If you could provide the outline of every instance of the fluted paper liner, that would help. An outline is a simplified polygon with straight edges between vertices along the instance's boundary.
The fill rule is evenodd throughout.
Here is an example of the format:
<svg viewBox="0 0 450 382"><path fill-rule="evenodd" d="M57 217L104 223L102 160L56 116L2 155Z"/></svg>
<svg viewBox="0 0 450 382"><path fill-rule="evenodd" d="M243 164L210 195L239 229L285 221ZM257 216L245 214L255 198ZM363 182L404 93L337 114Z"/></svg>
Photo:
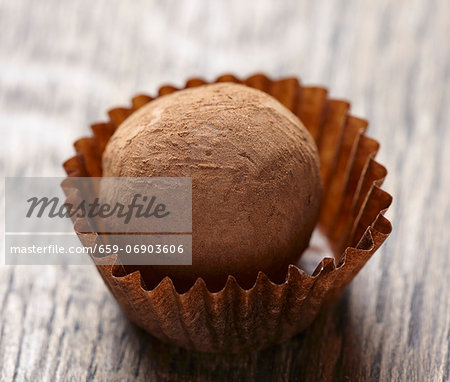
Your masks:
<svg viewBox="0 0 450 382"><path fill-rule="evenodd" d="M232 75L222 75L214 82L237 82L265 91L276 98L299 117L315 139L320 155L322 181L324 186L320 220L312 237L323 239L315 244L315 238L298 265L290 265L285 281L281 284L272 283L266 275L260 272L253 287L247 290L241 287L233 276L229 276L224 288L218 292L210 292L202 279L198 278L190 290L179 294L168 276L157 284L143 278L138 270L133 271L117 262L113 266L110 259L93 259L101 276L110 290L132 321L156 337L190 349L207 352L235 352L258 349L273 343L284 341L307 327L327 301L337 298L391 232L391 223L382 215L391 203L392 197L380 188L388 171L374 159L379 147L378 142L366 136L367 121L349 115L350 104L344 101L329 99L325 88L302 86L295 77L273 81L260 73L241 81ZM132 98L132 107L116 108L109 111L109 121L92 125L93 136L75 141L76 155L63 164L69 177L102 176L101 156L109 139L117 127L133 112L153 99L145 94ZM75 221L75 229L84 245L92 245L98 238L96 234L81 234L83 221ZM208 83L200 78L188 80L185 87L195 87ZM157 96L168 94L179 89L170 86L162 86ZM313 272L306 273L307 261L316 261L317 266Z"/></svg>

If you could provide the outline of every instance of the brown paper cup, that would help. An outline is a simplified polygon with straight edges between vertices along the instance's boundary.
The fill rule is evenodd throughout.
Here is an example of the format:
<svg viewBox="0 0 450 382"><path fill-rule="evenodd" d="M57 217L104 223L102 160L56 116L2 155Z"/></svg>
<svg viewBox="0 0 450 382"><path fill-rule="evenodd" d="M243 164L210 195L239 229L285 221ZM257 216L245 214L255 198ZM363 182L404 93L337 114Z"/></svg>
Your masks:
<svg viewBox="0 0 450 382"><path fill-rule="evenodd" d="M298 264L290 265L285 281L280 284L273 283L266 275L260 272L254 285L246 290L239 285L233 276L229 276L224 288L218 292L210 292L201 277L186 293L178 293L169 276L158 282L144 278L140 271L119 264L111 265L111 259L93 259L99 272L112 293L132 321L158 338L186 348L207 352L236 352L258 349L273 343L284 341L307 327L325 303L337 298L391 232L391 224L383 215L393 199L380 188L387 173L386 169L374 160L379 143L365 135L367 121L349 115L349 102L328 99L326 88L302 86L296 78L287 78L276 81L258 73L242 81L231 75L222 75L215 81L243 83L271 94L299 117L315 139L319 150L324 191L320 220L310 245ZM132 98L132 107L109 110L109 121L92 125L93 136L75 141L76 155L63 164L69 177L102 176L101 156L109 139L117 127L133 112L153 99L145 94ZM82 234L82 221L76 221L75 229L84 245L92 245L98 238L96 234ZM185 87L202 86L206 81L196 78L188 80ZM179 90L171 86L164 86L159 89L158 97Z"/></svg>

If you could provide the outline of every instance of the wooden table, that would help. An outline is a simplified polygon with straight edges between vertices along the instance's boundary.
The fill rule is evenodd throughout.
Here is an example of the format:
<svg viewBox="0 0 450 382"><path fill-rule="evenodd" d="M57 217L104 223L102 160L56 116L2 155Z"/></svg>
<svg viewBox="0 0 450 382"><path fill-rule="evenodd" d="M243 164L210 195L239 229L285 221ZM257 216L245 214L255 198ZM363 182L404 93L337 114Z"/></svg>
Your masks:
<svg viewBox="0 0 450 382"><path fill-rule="evenodd" d="M0 267L0 381L156 380L267 381L277 380L336 381L450 381L450 202L450 2L446 0L314 1L195 1L187 2L165 1L74 0L69 2L48 1L4 0L0 2L0 82L1 170L3 176L64 176L61 163L73 153L71 145L76 138L89 133L88 124L104 118L104 111L112 106L126 104L131 96L139 92L153 92L164 82L180 86L188 76L199 75L211 79L229 70L242 77L260 70L274 76L297 75L307 84L326 84L333 97L351 100L353 113L371 121L369 134L381 142L380 160L390 171L385 187L395 198L388 215L395 228L390 238L352 283L339 303L322 314L308 331L283 344L256 353L225 357L192 353L161 343L129 323L92 266L26 266Z"/></svg>

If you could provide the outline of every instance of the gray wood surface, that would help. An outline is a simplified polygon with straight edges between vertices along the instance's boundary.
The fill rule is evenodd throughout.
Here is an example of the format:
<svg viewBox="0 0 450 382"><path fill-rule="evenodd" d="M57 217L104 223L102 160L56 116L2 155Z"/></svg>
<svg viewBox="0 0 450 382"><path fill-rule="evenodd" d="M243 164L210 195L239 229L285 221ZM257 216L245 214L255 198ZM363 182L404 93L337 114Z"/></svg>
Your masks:
<svg viewBox="0 0 450 382"><path fill-rule="evenodd" d="M322 314L309 330L284 344L257 353L225 357L192 353L160 343L130 324L106 289L93 267L58 266L0 267L0 381L39 381L204 380L413 381L450 381L450 200L450 4L449 0L311 1L157 1L81 0L63 1L0 0L0 139L2 176L64 176L61 163L73 153L72 141L88 132L89 123L103 119L106 108L127 103L131 96L139 92L154 92L158 86L167 82L180 86L189 76L198 75L210 79L229 71L242 76L261 71L273 76L299 75L305 84L326 84L333 97L351 100L353 114L370 119L369 135L381 141L379 159L390 171L385 187L395 198L388 215L395 229L383 248L370 261L348 289L339 304Z"/></svg>

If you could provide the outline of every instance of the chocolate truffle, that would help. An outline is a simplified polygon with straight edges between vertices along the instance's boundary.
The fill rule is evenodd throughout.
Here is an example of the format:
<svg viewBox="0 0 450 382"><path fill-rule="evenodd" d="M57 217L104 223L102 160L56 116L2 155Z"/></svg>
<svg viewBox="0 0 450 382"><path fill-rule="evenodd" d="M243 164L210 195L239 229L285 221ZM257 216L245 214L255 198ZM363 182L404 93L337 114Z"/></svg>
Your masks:
<svg viewBox="0 0 450 382"><path fill-rule="evenodd" d="M311 136L296 116L268 94L242 85L222 83L183 90L161 97L142 107L123 122L111 138L103 155L103 177L192 177L192 266L138 266L144 279L170 276L179 290L187 289L201 276L212 291L223 287L228 276L233 275L243 287L251 287L259 271L266 273L273 281L280 282L285 276L288 264L296 262L307 246L319 215L321 187L317 149Z"/></svg>

